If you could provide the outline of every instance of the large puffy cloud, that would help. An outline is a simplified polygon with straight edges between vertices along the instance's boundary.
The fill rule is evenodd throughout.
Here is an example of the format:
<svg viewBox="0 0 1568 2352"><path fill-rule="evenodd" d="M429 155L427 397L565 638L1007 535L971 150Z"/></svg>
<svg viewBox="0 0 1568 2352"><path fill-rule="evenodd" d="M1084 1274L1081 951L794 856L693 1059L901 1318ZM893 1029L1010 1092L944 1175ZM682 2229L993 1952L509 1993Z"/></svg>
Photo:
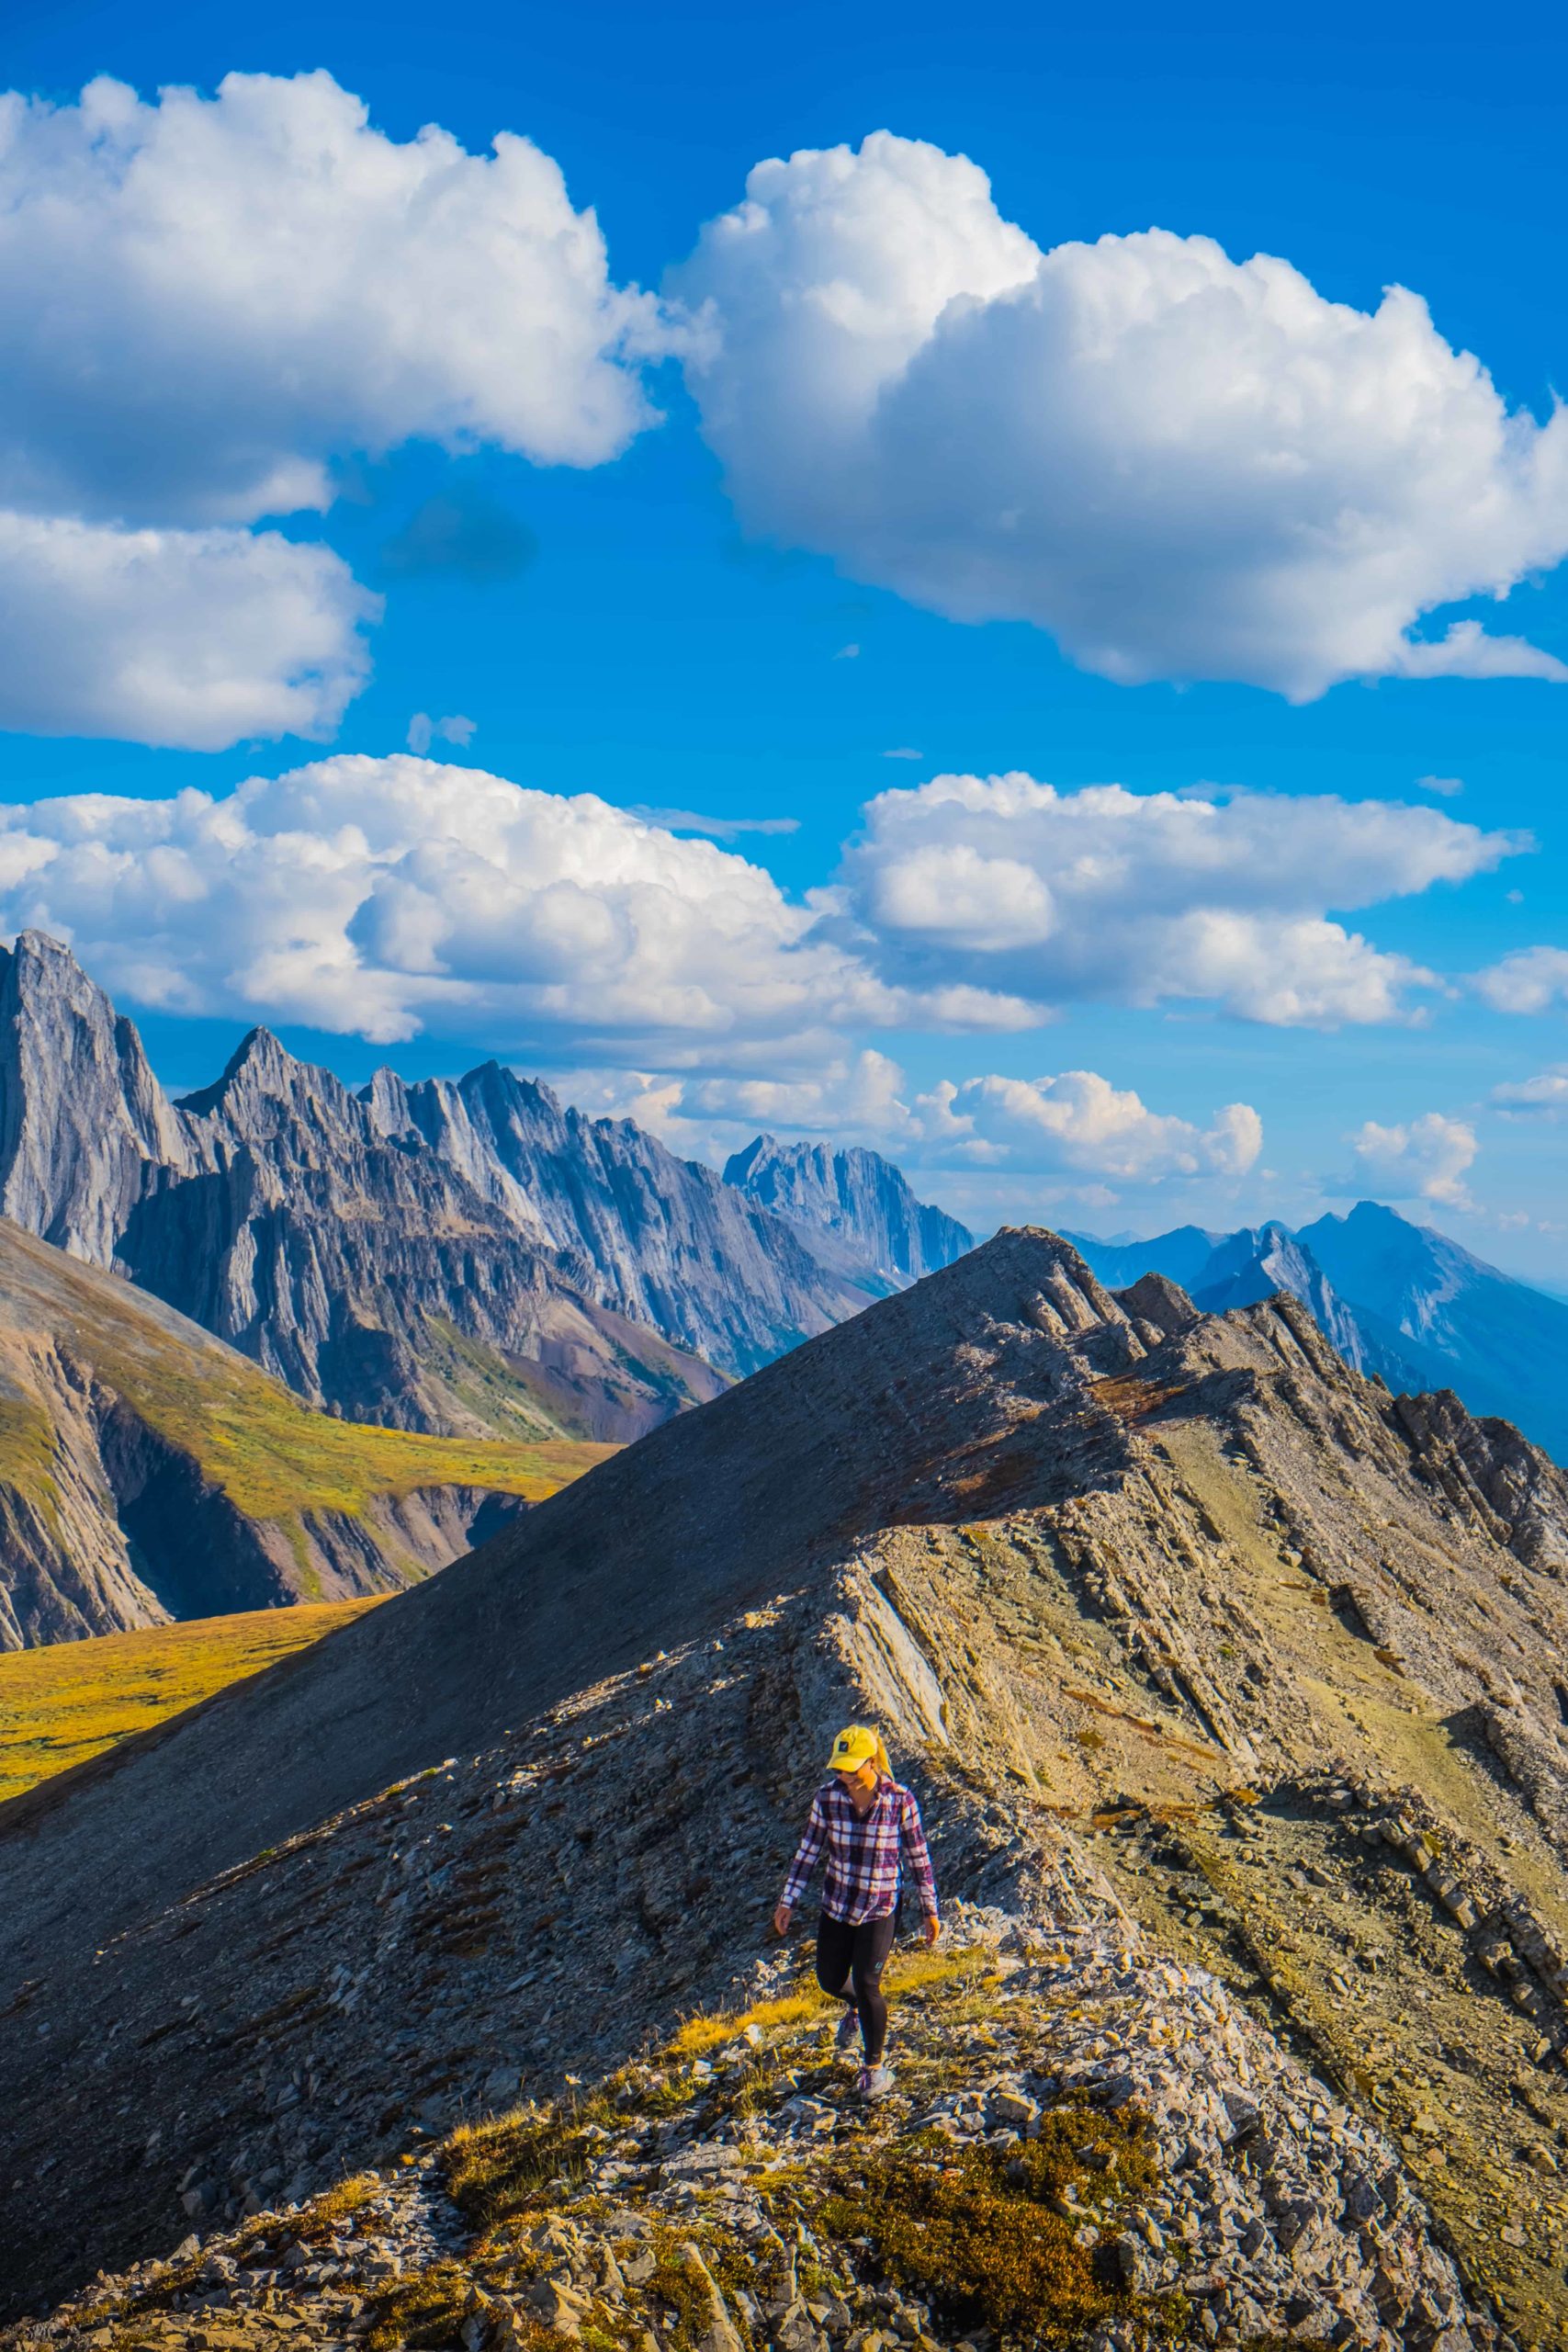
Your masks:
<svg viewBox="0 0 1568 2352"><path fill-rule="evenodd" d="M126 529L0 511L0 724L41 734L126 738L164 747L213 751L244 738L330 733L368 672L367 653L357 625L375 616L380 602L359 587L342 560L321 545L292 543L276 531Z"/></svg>
<svg viewBox="0 0 1568 2352"><path fill-rule="evenodd" d="M503 133L479 156L434 126L400 143L371 128L360 101L320 72L289 78L231 74L211 100L175 88L149 105L120 83L98 79L71 106L0 96L0 308L6 321L6 366L0 379L0 597L11 640L0 661L0 727L214 750L247 737L328 733L369 671L358 626L376 607L329 550L233 526L331 503L333 461L423 437L459 450L484 443L546 463L592 465L615 456L649 418L640 362L668 338L657 304L612 282L594 215L573 210L558 164L525 139ZM461 513L447 500L446 532L413 529L391 568L514 569L527 537L515 524L502 553L495 514Z"/></svg>
<svg viewBox="0 0 1568 2352"><path fill-rule="evenodd" d="M1431 977L1314 912L1325 898L1356 904L1481 871L1517 844L1425 808L1242 797L1224 801L1096 787L1062 795L1026 777L949 777L877 797L835 884L795 899L735 849L674 831L649 812L526 788L484 771L400 755L333 757L217 798L191 790L160 802L77 795L0 809L0 927L62 930L108 979L142 1001L292 1020L389 1039L428 1030L566 1058L573 1040L593 1038L624 1068L640 1038L652 1067L794 1084L841 1053L844 1029L899 1025L966 1033L1034 1028L1072 999L1157 1003L1205 1000L1270 1023L1363 1021L1397 1014L1403 990Z"/></svg>
<svg viewBox="0 0 1568 2352"><path fill-rule="evenodd" d="M1472 1205L1464 1179L1479 1150L1474 1129L1465 1122L1432 1111L1406 1122L1386 1125L1368 1120L1351 1138L1353 1163L1351 1174L1332 1189L1348 1193L1373 1193L1390 1199L1425 1199L1463 1211Z"/></svg>
<svg viewBox="0 0 1568 2352"><path fill-rule="evenodd" d="M1046 1003L1095 997L1142 1004L1207 999L1246 1017L1275 1023L1330 1025L1395 1018L1408 991L1434 976L1328 919L1327 913L1466 879L1526 844L1521 837L1482 831L1431 808L1314 797L1138 795L1114 785L1066 792L1019 774L988 778L947 775L912 790L888 790L868 805L864 835L848 853L831 921L897 985L929 986L934 975Z"/></svg>
<svg viewBox="0 0 1568 2352"><path fill-rule="evenodd" d="M231 73L211 99L175 87L149 105L118 82L95 80L73 106L0 97L0 307L7 322L6 367L0 386L0 501L28 509L168 523L246 520L328 503L332 458L428 435L456 447L485 441L547 463L594 464L615 455L649 416L635 364L661 331L649 299L614 286L595 216L572 209L558 165L525 138L501 133L490 155L473 155L437 126L399 143L370 127L363 103L319 71L290 79Z"/></svg>
<svg viewBox="0 0 1568 2352"><path fill-rule="evenodd" d="M400 755L333 757L217 798L192 789L161 802L73 795L0 810L0 930L37 926L66 937L105 983L146 1006L294 1021L389 1041L426 1030L532 1053L569 1042L629 1057L657 1052L672 1067L794 1039L797 1054L843 1024L922 1017L931 1009L915 992L889 990L850 954L816 936L812 910L789 900L765 871L707 840L676 837L595 797L531 791L493 775ZM1001 1027L1029 1016L993 1000L984 1011Z"/></svg>
<svg viewBox="0 0 1568 2352"><path fill-rule="evenodd" d="M1152 232L1043 250L996 210L986 176L967 159L883 132L847 147L760 163L740 207L710 223L674 285L705 313L705 333L687 365L705 425L747 528L834 556L850 573L959 619L1022 618L1050 630L1076 661L1112 679L1237 679L1304 699L1349 676L1568 676L1554 657L1466 621L1432 639L1411 635L1422 614L1477 594L1497 594L1568 551L1568 419L1509 413L1478 360L1445 343L1418 296L1393 287L1372 314L1325 300L1289 263L1259 254L1238 265L1210 239Z"/></svg>
<svg viewBox="0 0 1568 2352"><path fill-rule="evenodd" d="M633 1118L683 1152L717 1160L759 1130L827 1136L893 1151L910 1171L970 1170L988 1176L1066 1180L1081 1198L1111 1199L1111 1187L1157 1186L1187 1180L1234 1182L1251 1171L1262 1148L1262 1125L1256 1111L1245 1102L1226 1105L1203 1127L1175 1114L1160 1113L1096 1072L1077 1069L1028 1080L994 1074L938 1082L924 1093L910 1087L900 1066L885 1054L870 1049L830 1059L809 1074L773 1078L734 1076L674 1078L634 1072L574 1072L567 1083L573 1099L589 1109Z"/></svg>

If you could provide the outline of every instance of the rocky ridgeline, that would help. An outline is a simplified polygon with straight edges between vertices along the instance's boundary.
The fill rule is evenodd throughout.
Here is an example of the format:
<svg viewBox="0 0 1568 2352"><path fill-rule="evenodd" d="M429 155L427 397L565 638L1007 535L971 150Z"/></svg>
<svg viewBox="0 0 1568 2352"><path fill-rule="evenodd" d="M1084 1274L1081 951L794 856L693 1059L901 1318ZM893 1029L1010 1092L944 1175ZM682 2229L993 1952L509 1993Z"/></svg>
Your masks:
<svg viewBox="0 0 1568 2352"><path fill-rule="evenodd" d="M279 2343L451 2346L473 2352L556 2342L688 2352L885 2352L1007 2343L1096 2347L1295 2342L1443 2352L1510 2345L1491 2313L1471 2304L1389 2143L1280 2051L1207 1973L1153 1958L1119 1917L1063 1932L1034 1917L958 1905L944 1952L895 1960L894 2093L868 2108L833 2047L827 2005L802 1996L792 1960L760 1965L747 2010L691 2023L669 2046L566 2097L466 2129L434 2151L182 2246L1 2337L9 2352L93 2344L220 2352Z"/></svg>
<svg viewBox="0 0 1568 2352"><path fill-rule="evenodd" d="M833 1234L851 1245L863 1260L897 1282L917 1279L954 1261L975 1246L975 1236L939 1208L919 1202L901 1170L876 1153L859 1147L837 1148L804 1141L784 1142L762 1134L727 1161L723 1180L760 1204L787 1217Z"/></svg>
<svg viewBox="0 0 1568 2352"><path fill-rule="evenodd" d="M628 1122L587 1119L541 1087L491 1062L456 1080L408 1085L386 1070L357 1094L257 1029L242 1041L218 1081L175 1104L162 1092L133 1028L57 941L27 932L0 958L0 1211L49 1242L132 1278L280 1376L305 1397L358 1419L450 1434L564 1432L621 1441L637 1434L886 1293L893 1282L844 1238L773 1212L701 1165L680 1159Z"/></svg>
<svg viewBox="0 0 1568 2352"><path fill-rule="evenodd" d="M1137 2002L1173 2016L1164 2087L1109 2042L1099 2053L1138 2094L1095 2109L1111 2138L1146 2108L1156 2144L1125 2150L1128 2193L1084 2256L1074 2293L1187 2294L1220 2331L1388 2324L1412 2345L1502 2320L1523 2345L1568 2343L1568 2095L1557 2055L1563 1906L1562 1474L1439 1399L1416 1415L1339 1363L1293 1301L1209 1319L1157 1281L1111 1300L1053 1236L1003 1236L627 1449L478 1554L39 1808L0 1811L0 1955L6 2156L0 2177L13 2315L202 2229L231 2246L248 2225L525 2097L538 2104L513 2147L457 2138L444 2176L470 2228L463 2279L517 2305L536 2272L491 2277L484 2232L536 2207L569 2076L606 2085L571 2162L629 2165L623 2202L640 2211L697 2082L661 2063L620 2112L617 2068L671 2041L682 2011L732 2008L744 1989L827 1737L845 1719L876 1719L926 1807L944 1894L1046 1926L1147 1939L1113 2031L1137 2053ZM954 2196L1094 2202L1052 2115L1095 2087L1048 2039L1074 2005L1046 1952L1018 1948L998 1997L973 2018L919 1996L960 2063L922 2075L910 1995L897 2100L869 2124L785 2018L761 2028L799 2078L779 2100L751 2069L695 2102L701 2142L782 2132L822 2192L793 2219L759 2169L769 2226L854 2251L835 2293L915 2284L896 2214ZM1004 2072L1041 2110L996 2173L917 2179L920 2117ZM1389 2204L1353 2213L1393 2146L1482 2318L1456 2317ZM1006 2315L972 2310L930 2280L927 2323L1010 2333ZM1223 2176L1181 2162L1177 2111L1228 2143ZM841 2138L876 2228L834 2221ZM518 2202L487 2209L463 2150L488 2147ZM1269 2154L1259 2170L1224 2095L1252 2099ZM1295 2188L1316 2200L1291 2246L1277 2228ZM1212 2295L1180 2283L1242 2248ZM796 2097L830 2111L807 2132L784 2114ZM715 2276L739 2330L739 2289L713 2245ZM440 2306L433 2344L458 2341L464 2314ZM1175 2225L1201 2184L1197 2250ZM1138 2313L1085 2304L1084 2330Z"/></svg>

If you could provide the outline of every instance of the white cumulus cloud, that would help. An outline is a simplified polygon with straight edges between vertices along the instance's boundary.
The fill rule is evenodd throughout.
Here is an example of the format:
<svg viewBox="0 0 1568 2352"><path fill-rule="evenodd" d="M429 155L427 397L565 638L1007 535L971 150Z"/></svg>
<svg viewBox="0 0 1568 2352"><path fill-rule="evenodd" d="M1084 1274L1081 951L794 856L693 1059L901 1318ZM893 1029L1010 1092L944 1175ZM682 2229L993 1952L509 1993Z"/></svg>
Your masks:
<svg viewBox="0 0 1568 2352"><path fill-rule="evenodd" d="M0 511L0 725L40 734L121 738L172 748L215 751L243 738L328 735L368 674L368 656L358 625L375 619L380 601L357 585L344 562L322 545L292 543L276 531L129 529Z"/></svg>
<svg viewBox="0 0 1568 2352"><path fill-rule="evenodd" d="M595 215L573 209L558 165L526 139L504 131L479 156L436 125L398 142L372 127L364 104L322 71L289 77L231 73L211 98L174 87L149 104L121 83L99 78L65 107L12 93L0 99L0 308L6 320L6 366L0 382L0 502L27 508L163 523L247 520L329 503L331 461L342 453L383 452L418 435L459 448L486 442L544 462L591 466L616 454L650 416L635 359L663 334L650 298L615 286Z"/></svg>
<svg viewBox="0 0 1568 2352"><path fill-rule="evenodd" d="M1432 1111L1404 1123L1386 1125L1368 1120L1350 1138L1354 1162L1350 1176L1330 1189L1343 1193L1371 1193L1391 1199L1425 1199L1461 1210L1472 1206L1464 1180L1479 1150L1474 1129L1466 1123Z"/></svg>
<svg viewBox="0 0 1568 2352"><path fill-rule="evenodd" d="M531 791L489 773L399 755L331 757L273 779L254 777L223 798L189 789L163 801L73 795L0 809L0 931L37 926L71 941L90 970L130 1000L172 1010L291 1021L389 1041L426 1030L522 1051L573 1043L630 1061L659 1053L676 1065L922 1014L919 995L890 990L851 955L816 935L812 910L790 900L765 871L710 841L674 836L595 797Z"/></svg>
<svg viewBox="0 0 1568 2352"><path fill-rule="evenodd" d="M1202 1130L1182 1117L1155 1113L1132 1090L1119 1090L1098 1072L1072 1070L1031 1080L991 1075L942 1084L915 1102L915 1116L920 1133L938 1156L951 1161L1046 1174L1090 1175L1110 1183L1144 1183L1197 1176L1237 1179L1254 1167L1262 1147L1262 1125L1256 1110L1242 1102L1226 1105Z"/></svg>
<svg viewBox="0 0 1568 2352"><path fill-rule="evenodd" d="M672 332L652 299L613 283L594 214L572 209L558 165L525 139L504 132L479 156L435 125L400 143L371 127L363 103L320 71L291 78L231 74L211 98L175 87L149 104L119 82L97 79L72 105L0 95L0 302L6 344L0 398L0 727L213 750L251 736L327 734L369 673L358 628L378 607L329 550L234 527L332 503L335 460L385 452L417 436L459 451L484 444L548 463L590 466L614 457L650 418L641 365Z"/></svg>
<svg viewBox="0 0 1568 2352"><path fill-rule="evenodd" d="M1235 679L1306 699L1357 675L1568 677L1555 657L1464 619L1434 638L1415 635L1423 615L1474 594L1495 595L1568 552L1568 418L1509 412L1479 360L1446 343L1417 294L1392 287L1373 313L1325 300L1289 262L1261 254L1236 263L1212 239L1156 231L1043 249L996 209L986 175L969 159L882 131L849 146L759 163L739 207L709 223L673 287L704 320L687 374L745 527L835 558L846 571L959 620L1024 619L1049 630L1077 662L1117 681Z"/></svg>
<svg viewBox="0 0 1568 2352"><path fill-rule="evenodd" d="M1476 976L1475 984L1480 994L1495 1011L1520 1014L1540 1013L1568 999L1568 951L1545 944L1513 952Z"/></svg>
<svg viewBox="0 0 1568 2352"><path fill-rule="evenodd" d="M1075 1070L1028 1080L993 1074L938 1082L924 1093L911 1088L901 1067L886 1054L868 1049L826 1060L810 1072L784 1077L671 1077L629 1072L575 1073L561 1082L573 1100L596 1111L632 1118L684 1153L717 1160L760 1130L866 1144L893 1154L910 1173L966 1170L1114 1185L1158 1185L1186 1179L1236 1180L1253 1169L1262 1147L1262 1125L1256 1110L1244 1102L1224 1106L1206 1126L1150 1109L1138 1095L1091 1071Z"/></svg>
<svg viewBox="0 0 1568 2352"><path fill-rule="evenodd" d="M1045 1004L1096 998L1144 1005L1207 1000L1245 1017L1279 1024L1332 1025L1397 1018L1411 989L1432 984L1434 975L1329 919L1331 913L1465 879L1527 844L1523 837L1481 831L1429 808L1309 796L1134 794L1117 785L1063 791L1014 773L1003 776L943 775L915 788L883 792L867 806L863 834L847 854L835 901L840 936L853 938L891 984L930 987L936 976Z"/></svg>

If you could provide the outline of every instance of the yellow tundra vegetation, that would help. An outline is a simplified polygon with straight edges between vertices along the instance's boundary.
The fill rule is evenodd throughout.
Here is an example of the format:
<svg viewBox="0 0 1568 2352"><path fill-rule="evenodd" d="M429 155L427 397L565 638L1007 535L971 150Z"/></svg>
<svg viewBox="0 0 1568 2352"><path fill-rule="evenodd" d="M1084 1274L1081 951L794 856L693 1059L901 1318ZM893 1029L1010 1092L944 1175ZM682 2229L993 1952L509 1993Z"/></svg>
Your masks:
<svg viewBox="0 0 1568 2352"><path fill-rule="evenodd" d="M378 1604L375 1598L270 1610L148 1628L0 1655L0 1803L210 1696L223 1687L265 1668Z"/></svg>

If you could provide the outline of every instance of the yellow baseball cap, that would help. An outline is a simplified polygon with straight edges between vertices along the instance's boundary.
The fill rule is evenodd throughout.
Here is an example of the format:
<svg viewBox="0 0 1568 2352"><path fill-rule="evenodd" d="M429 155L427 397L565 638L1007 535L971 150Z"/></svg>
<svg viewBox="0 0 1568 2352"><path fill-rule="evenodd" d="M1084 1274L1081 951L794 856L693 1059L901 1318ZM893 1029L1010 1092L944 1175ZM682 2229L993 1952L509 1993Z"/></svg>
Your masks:
<svg viewBox="0 0 1568 2352"><path fill-rule="evenodd" d="M876 1733L864 1725L849 1725L840 1732L834 1741L828 1770L837 1772L855 1772L877 1757L879 1744Z"/></svg>

